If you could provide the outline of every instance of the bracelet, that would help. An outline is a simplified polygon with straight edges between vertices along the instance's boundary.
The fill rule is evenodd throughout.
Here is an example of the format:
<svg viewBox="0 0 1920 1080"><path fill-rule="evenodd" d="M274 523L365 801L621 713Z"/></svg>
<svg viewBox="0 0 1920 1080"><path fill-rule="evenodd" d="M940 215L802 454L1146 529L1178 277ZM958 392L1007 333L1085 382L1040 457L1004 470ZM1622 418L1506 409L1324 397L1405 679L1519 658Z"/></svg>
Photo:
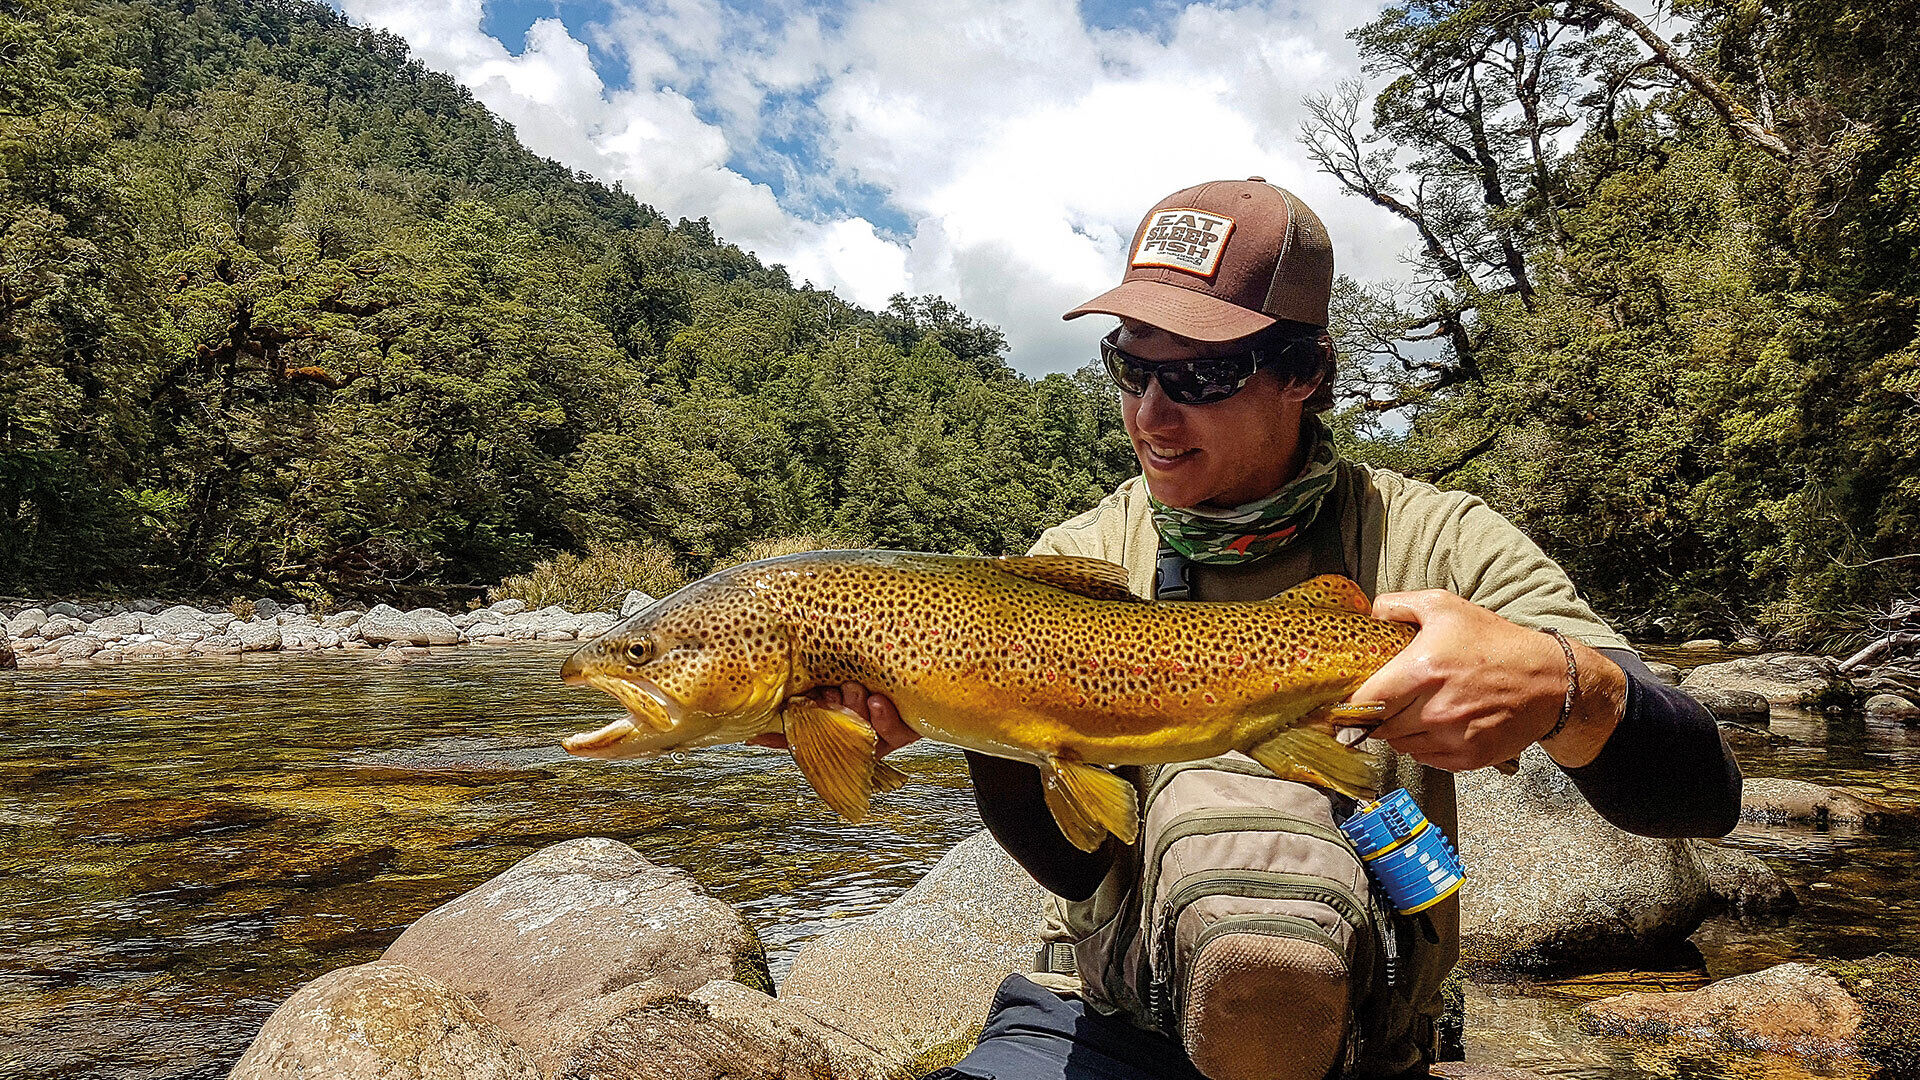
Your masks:
<svg viewBox="0 0 1920 1080"><path fill-rule="evenodd" d="M1569 721L1578 685L1578 675L1574 652L1568 640L1560 630L1549 627L1542 627L1542 632L1549 634L1558 642L1566 658L1566 690L1557 721L1551 729L1536 741L1543 743L1552 739L1561 733Z"/></svg>

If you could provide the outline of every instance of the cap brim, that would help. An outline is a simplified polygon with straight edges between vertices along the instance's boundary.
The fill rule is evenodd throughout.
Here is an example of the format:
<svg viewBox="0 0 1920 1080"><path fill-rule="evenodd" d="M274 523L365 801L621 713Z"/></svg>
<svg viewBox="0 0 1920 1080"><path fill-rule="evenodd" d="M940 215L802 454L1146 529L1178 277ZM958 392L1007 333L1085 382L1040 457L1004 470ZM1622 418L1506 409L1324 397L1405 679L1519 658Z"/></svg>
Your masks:
<svg viewBox="0 0 1920 1080"><path fill-rule="evenodd" d="M1139 321L1185 338L1207 342L1225 342L1245 337L1275 325L1275 318L1190 289L1149 280L1134 280L1125 282L1066 313L1062 319L1072 319L1089 314L1106 314Z"/></svg>

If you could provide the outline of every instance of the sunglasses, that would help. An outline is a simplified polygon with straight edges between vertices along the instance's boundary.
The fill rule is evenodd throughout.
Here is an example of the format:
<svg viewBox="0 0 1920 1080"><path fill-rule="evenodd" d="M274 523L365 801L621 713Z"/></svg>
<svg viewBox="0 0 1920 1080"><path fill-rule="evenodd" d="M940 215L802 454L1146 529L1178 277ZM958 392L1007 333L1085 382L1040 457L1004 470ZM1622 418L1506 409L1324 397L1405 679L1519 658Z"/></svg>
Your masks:
<svg viewBox="0 0 1920 1080"><path fill-rule="evenodd" d="M1226 400L1241 390L1261 367L1278 363L1286 357L1295 343L1274 351L1256 350L1234 355L1179 361L1147 361L1118 348L1116 341L1119 331L1115 331L1100 340L1101 359L1113 383L1124 392L1135 397L1143 395L1151 381L1157 378L1166 397L1179 405L1203 405Z"/></svg>

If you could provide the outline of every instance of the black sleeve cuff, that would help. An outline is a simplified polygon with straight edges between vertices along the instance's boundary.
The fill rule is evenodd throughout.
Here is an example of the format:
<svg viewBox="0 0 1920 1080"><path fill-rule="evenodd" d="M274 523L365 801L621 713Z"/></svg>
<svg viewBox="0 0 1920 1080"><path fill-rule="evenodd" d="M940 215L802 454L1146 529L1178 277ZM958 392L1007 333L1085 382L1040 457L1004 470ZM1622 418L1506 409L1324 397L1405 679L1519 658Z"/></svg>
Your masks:
<svg viewBox="0 0 1920 1080"><path fill-rule="evenodd" d="M1588 765L1564 770L1596 810L1611 823L1628 832L1651 837L1719 837L1731 831L1739 819L1742 779L1739 767L1707 708L1687 695L1660 682L1637 656L1625 650L1600 650L1619 665L1627 676L1628 692L1623 717L1598 756Z"/></svg>

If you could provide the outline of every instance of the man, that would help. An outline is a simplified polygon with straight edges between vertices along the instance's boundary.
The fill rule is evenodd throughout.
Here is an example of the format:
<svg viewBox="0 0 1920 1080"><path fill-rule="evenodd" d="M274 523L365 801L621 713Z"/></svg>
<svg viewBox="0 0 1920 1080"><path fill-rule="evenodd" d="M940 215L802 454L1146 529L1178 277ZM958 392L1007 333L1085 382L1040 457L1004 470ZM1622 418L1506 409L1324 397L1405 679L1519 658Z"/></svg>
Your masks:
<svg viewBox="0 0 1920 1080"><path fill-rule="evenodd" d="M1033 551L1099 557L1127 566L1136 593L1209 601L1265 599L1318 573L1345 573L1374 598L1375 615L1416 625L1414 641L1358 688L1349 700L1385 704L1370 737L1391 750L1399 778L1443 830L1454 831L1452 773L1509 761L1536 742L1615 825L1650 836L1721 835L1737 820L1740 776L1706 710L1658 682L1622 640L1593 614L1555 563L1480 500L1339 460L1317 411L1331 405L1332 349L1325 332L1333 273L1331 245L1318 219L1292 194L1253 177L1186 188L1155 205L1136 230L1123 283L1065 315L1107 314L1121 322L1100 344L1142 472L1089 512L1045 533ZM978 1048L945 1077L1198 1077L1175 1037L1138 1015L1109 1016L1116 999L1069 980L1050 980L1066 997L1015 976L1002 987ZM1028 764L968 754L981 814L998 840L1054 896L1052 937L1082 944L1121 910L1140 870L1114 840L1088 854L1065 841L1045 807L1039 771ZM1412 959L1413 1000L1430 1026L1439 1011L1439 984L1458 953L1457 906L1450 900L1429 912L1436 946L1421 946ZM849 684L838 700L872 721L887 751L914 740L889 701ZM1273 1076L1324 1077L1339 1063L1326 1053L1299 1055L1276 1045ZM1433 1054L1430 1037L1404 1055L1407 1075L1424 1074ZM1325 1045L1340 1047L1344 1026Z"/></svg>

